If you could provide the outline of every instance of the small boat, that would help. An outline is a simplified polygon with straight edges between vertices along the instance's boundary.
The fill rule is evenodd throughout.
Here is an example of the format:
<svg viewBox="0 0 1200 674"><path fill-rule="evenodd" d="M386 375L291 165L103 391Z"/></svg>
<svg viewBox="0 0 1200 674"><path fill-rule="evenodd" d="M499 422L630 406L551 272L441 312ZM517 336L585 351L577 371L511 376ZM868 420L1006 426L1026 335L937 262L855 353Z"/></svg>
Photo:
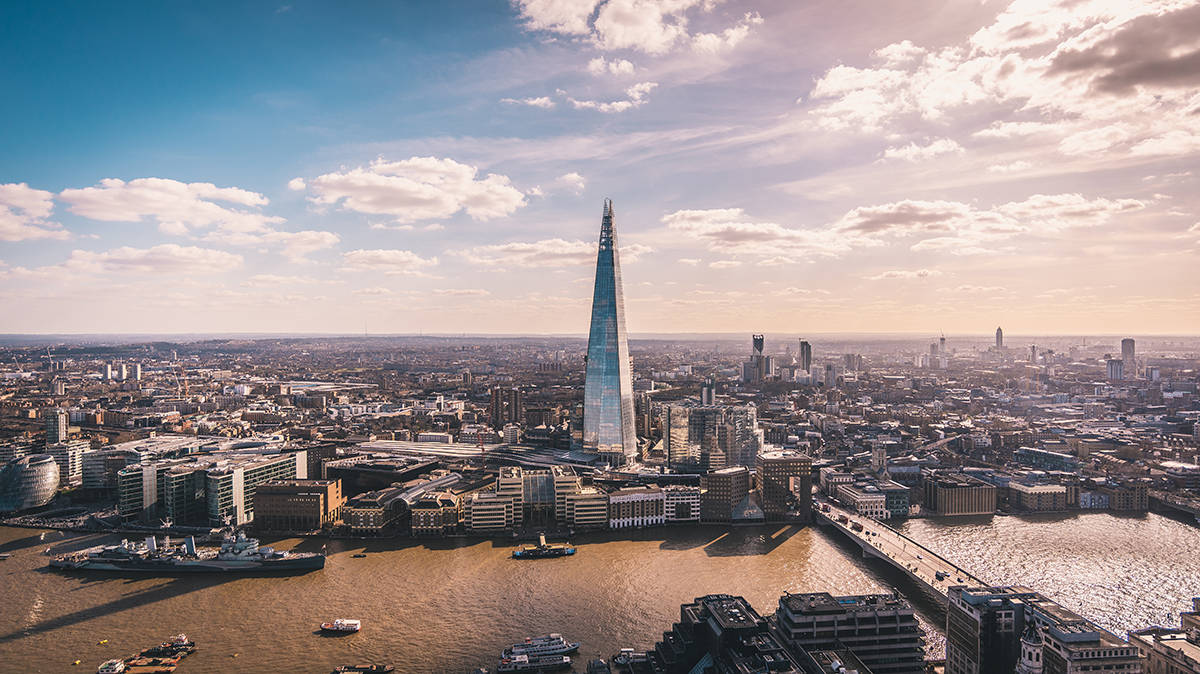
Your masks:
<svg viewBox="0 0 1200 674"><path fill-rule="evenodd" d="M6 560L10 558L11 557L11 553L0 553L0 560Z"/></svg>
<svg viewBox="0 0 1200 674"><path fill-rule="evenodd" d="M570 657L564 655L556 656L541 656L513 655L501 659L497 667L497 672L539 672L556 671L570 668L572 661Z"/></svg>
<svg viewBox="0 0 1200 674"><path fill-rule="evenodd" d="M124 661L119 659L111 659L102 663L97 670L97 674L119 674L126 671L126 666Z"/></svg>
<svg viewBox="0 0 1200 674"><path fill-rule="evenodd" d="M356 553L351 556L354 558L364 558L368 556L364 553Z"/></svg>
<svg viewBox="0 0 1200 674"><path fill-rule="evenodd" d="M321 624L320 628L322 632L335 633L353 633L361 630L361 621L352 619L343 619L339 618L331 622L326 622Z"/></svg>
<svg viewBox="0 0 1200 674"><path fill-rule="evenodd" d="M354 673L365 674L390 674L395 671L393 665L358 665L344 665L336 667L331 674L350 674Z"/></svg>

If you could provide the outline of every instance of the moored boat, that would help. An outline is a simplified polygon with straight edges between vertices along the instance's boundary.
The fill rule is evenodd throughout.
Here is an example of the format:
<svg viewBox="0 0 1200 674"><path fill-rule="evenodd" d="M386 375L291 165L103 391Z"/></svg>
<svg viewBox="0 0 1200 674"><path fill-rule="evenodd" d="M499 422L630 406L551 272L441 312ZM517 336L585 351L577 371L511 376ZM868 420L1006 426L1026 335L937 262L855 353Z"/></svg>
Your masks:
<svg viewBox="0 0 1200 674"><path fill-rule="evenodd" d="M539 543L536 545L526 545L513 551L512 556L515 559L534 559L560 557L574 555L576 551L575 548L568 543L547 543L544 534L539 534Z"/></svg>
<svg viewBox="0 0 1200 674"><path fill-rule="evenodd" d="M570 657L565 655L545 656L512 655L501 659L497 667L497 672L543 672L556 671L570 668L572 661Z"/></svg>
<svg viewBox="0 0 1200 674"><path fill-rule="evenodd" d="M358 665L344 665L336 667L331 674L349 674L353 673L364 674L390 674L395 671L393 665Z"/></svg>
<svg viewBox="0 0 1200 674"><path fill-rule="evenodd" d="M527 637L524 642L514 644L504 651L504 656L516 655L539 656L567 655L578 651L580 646L579 642L569 642L558 633L553 633L548 635L535 637Z"/></svg>

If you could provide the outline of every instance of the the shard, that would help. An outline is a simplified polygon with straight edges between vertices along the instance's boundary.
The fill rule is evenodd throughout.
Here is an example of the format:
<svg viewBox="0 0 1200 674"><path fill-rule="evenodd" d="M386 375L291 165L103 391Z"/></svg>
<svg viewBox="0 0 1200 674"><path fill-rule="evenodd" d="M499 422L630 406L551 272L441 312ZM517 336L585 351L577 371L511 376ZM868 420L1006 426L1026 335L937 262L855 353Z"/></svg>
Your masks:
<svg viewBox="0 0 1200 674"><path fill-rule="evenodd" d="M625 323L620 263L614 227L612 201L605 199L597 260L586 368L583 420L583 447L585 451L597 454L610 465L620 465L636 458L638 450L635 427L631 369Z"/></svg>

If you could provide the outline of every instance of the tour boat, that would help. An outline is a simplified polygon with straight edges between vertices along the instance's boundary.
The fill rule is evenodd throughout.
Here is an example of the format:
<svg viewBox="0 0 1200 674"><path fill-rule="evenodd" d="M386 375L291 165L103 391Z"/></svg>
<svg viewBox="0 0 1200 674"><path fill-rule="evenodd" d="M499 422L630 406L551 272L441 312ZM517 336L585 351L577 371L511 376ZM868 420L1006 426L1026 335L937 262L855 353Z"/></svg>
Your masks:
<svg viewBox="0 0 1200 674"><path fill-rule="evenodd" d="M322 632L339 633L351 633L360 631L361 627L361 620L345 619L338 618L331 622L322 623L320 627Z"/></svg>

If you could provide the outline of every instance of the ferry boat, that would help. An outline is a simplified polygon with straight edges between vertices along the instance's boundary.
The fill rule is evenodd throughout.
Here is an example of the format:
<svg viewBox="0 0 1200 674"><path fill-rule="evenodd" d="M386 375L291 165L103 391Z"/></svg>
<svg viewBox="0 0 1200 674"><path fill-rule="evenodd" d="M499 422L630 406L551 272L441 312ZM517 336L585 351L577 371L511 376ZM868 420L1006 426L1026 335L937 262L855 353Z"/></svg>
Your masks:
<svg viewBox="0 0 1200 674"><path fill-rule="evenodd" d="M343 665L335 668L331 674L390 674L394 672L394 667L391 665Z"/></svg>
<svg viewBox="0 0 1200 674"><path fill-rule="evenodd" d="M322 632L333 633L352 633L360 631L362 626L360 620L339 618L331 622L326 622L321 624L320 628Z"/></svg>
<svg viewBox="0 0 1200 674"><path fill-rule="evenodd" d="M97 674L123 674L126 670L126 666L123 660L117 659L110 659L101 664L97 670Z"/></svg>
<svg viewBox="0 0 1200 674"><path fill-rule="evenodd" d="M513 655L501 659L497 667L497 672L543 672L556 671L570 668L572 661L570 657L565 655L543 656Z"/></svg>
<svg viewBox="0 0 1200 674"><path fill-rule="evenodd" d="M580 646L579 642L568 642L559 634L553 633L549 635L526 638L524 642L514 644L503 652L505 656L517 655L538 656L567 655L578 651Z"/></svg>
<svg viewBox="0 0 1200 674"><path fill-rule="evenodd" d="M526 545L513 551L512 556L515 559L536 559L569 556L575 554L576 549L568 544L560 543L547 543L544 534L539 534L539 541L538 545Z"/></svg>
<svg viewBox="0 0 1200 674"><path fill-rule="evenodd" d="M103 545L52 558L48 566L59 570L153 573L165 575L202 572L217 573L287 573L304 572L324 568L326 555L319 553L301 553L275 550L270 547L260 545L258 540L239 533L235 536L227 535L219 549L197 547L194 537L189 536L180 543L172 543L170 537L164 537L162 544L153 536L146 538L144 543L134 543L124 539L118 545Z"/></svg>

